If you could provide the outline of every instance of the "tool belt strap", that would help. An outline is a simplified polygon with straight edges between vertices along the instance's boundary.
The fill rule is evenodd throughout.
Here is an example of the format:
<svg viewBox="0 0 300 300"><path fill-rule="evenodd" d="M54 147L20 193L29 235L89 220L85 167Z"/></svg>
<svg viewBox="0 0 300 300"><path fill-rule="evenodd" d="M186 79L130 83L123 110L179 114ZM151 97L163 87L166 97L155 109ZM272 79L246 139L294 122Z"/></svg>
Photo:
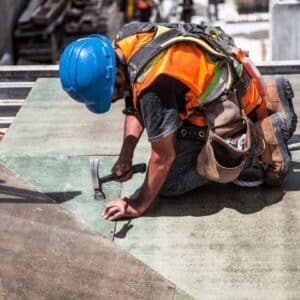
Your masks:
<svg viewBox="0 0 300 300"><path fill-rule="evenodd" d="M177 138L192 140L197 140L205 142L207 138L207 127L203 127L187 126L183 126L177 130Z"/></svg>
<svg viewBox="0 0 300 300"><path fill-rule="evenodd" d="M251 77L250 76L246 70L247 69L243 68L242 72L238 80L236 80L232 87L232 89L236 89L238 94L238 96L240 99L241 102L241 97L245 94L249 86L251 81Z"/></svg>
<svg viewBox="0 0 300 300"><path fill-rule="evenodd" d="M253 153L255 149L255 132L253 123L246 117L243 117L246 126L245 149L240 150L228 143L225 139L214 133L212 129L209 129L207 141L199 154L197 160L197 170L200 175L212 181L223 183L231 182L237 178L245 167L248 166L253 157Z"/></svg>

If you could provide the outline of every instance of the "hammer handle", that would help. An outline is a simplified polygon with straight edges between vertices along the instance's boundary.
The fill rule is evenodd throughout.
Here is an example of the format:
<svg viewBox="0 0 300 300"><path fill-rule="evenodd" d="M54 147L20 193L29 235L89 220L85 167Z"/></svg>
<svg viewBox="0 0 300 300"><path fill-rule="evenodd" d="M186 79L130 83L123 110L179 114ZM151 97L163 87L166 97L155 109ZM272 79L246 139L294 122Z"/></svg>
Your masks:
<svg viewBox="0 0 300 300"><path fill-rule="evenodd" d="M144 163L139 164L133 165L131 171L132 169L133 174L138 173L144 173L146 170L146 164ZM119 176L118 176L114 173L103 177L101 177L99 178L99 182L102 183L103 183L115 180L121 177Z"/></svg>

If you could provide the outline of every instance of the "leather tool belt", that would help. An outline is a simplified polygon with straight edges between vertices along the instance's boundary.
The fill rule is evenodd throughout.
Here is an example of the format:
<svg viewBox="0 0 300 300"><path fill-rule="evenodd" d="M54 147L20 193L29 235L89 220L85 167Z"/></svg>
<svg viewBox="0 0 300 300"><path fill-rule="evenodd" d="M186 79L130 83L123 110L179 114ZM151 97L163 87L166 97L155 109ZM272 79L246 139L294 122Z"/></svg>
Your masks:
<svg viewBox="0 0 300 300"><path fill-rule="evenodd" d="M245 114L240 103L242 95L246 92L251 80L245 69L239 79L233 86L229 93L224 94L214 101L207 104L204 108L204 112L208 127L208 134L207 141L199 154L197 162L197 170L200 175L210 180L222 183L230 182L236 179L242 171L249 163L249 158L253 156L253 150L256 144L256 139L254 125L250 119ZM243 148L239 149L231 145L227 142L227 138L242 134L245 134L245 140Z"/></svg>
<svg viewBox="0 0 300 300"><path fill-rule="evenodd" d="M186 126L183 126L177 130L177 138L183 139L194 140L199 140L205 142L207 138L207 128L205 127Z"/></svg>

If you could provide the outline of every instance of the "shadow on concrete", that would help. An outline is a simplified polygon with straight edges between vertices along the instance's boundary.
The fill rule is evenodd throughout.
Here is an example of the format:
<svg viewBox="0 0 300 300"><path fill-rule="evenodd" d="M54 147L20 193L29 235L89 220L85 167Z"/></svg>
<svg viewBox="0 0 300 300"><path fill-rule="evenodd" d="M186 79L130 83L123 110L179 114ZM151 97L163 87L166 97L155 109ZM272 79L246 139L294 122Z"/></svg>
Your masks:
<svg viewBox="0 0 300 300"><path fill-rule="evenodd" d="M82 194L82 192L80 191L70 191L66 192L59 192L45 193L45 195L49 197L55 201L57 203L62 203L70 200Z"/></svg>
<svg viewBox="0 0 300 300"><path fill-rule="evenodd" d="M300 189L300 163L293 161L290 170L282 186L275 187L263 186L255 188L244 188L231 184L225 184L211 183L181 196L169 198L165 197L160 197L155 200L145 217L162 216L205 216L217 213L225 208L230 208L235 210L242 214L252 214L258 212L266 207L277 203L281 201L286 192L299 191Z"/></svg>
<svg viewBox="0 0 300 300"><path fill-rule="evenodd" d="M160 197L157 200L145 216L205 216L215 214L225 208L231 208L243 214L252 214L257 212L268 206L272 205L281 201L286 191L281 187L275 187L243 188L230 184L220 184L212 183L181 196L173 198L168 198Z"/></svg>
<svg viewBox="0 0 300 300"><path fill-rule="evenodd" d="M115 237L119 239L124 239L129 231L133 226L131 223L131 219L129 219L127 223L125 223L119 231L114 234L114 238Z"/></svg>
<svg viewBox="0 0 300 300"><path fill-rule="evenodd" d="M51 193L42 193L29 190L2 185L5 182L1 181L0 184L0 203L34 203L61 203L72 199L82 193L79 191L59 192Z"/></svg>
<svg viewBox="0 0 300 300"><path fill-rule="evenodd" d="M300 163L296 162L292 162L291 169L283 185L278 187L272 187L264 186L256 188L245 188L239 187L233 184L223 184L211 183L205 186L181 196L170 198L163 197L157 198L149 210L145 217L162 216L205 216L217 213L225 208L230 208L235 210L242 214L252 214L258 212L266 207L277 203L281 201L286 192L291 191L300 191Z"/></svg>

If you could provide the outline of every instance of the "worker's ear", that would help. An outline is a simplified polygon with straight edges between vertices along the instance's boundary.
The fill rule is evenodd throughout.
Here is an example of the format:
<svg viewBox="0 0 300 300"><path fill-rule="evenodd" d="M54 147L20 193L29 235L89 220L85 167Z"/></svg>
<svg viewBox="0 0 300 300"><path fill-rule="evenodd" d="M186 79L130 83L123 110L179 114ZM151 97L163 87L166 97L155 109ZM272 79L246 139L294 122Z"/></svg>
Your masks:
<svg viewBox="0 0 300 300"><path fill-rule="evenodd" d="M116 84L122 85L122 82L125 81L125 76L123 70L123 69L118 67L116 70Z"/></svg>

